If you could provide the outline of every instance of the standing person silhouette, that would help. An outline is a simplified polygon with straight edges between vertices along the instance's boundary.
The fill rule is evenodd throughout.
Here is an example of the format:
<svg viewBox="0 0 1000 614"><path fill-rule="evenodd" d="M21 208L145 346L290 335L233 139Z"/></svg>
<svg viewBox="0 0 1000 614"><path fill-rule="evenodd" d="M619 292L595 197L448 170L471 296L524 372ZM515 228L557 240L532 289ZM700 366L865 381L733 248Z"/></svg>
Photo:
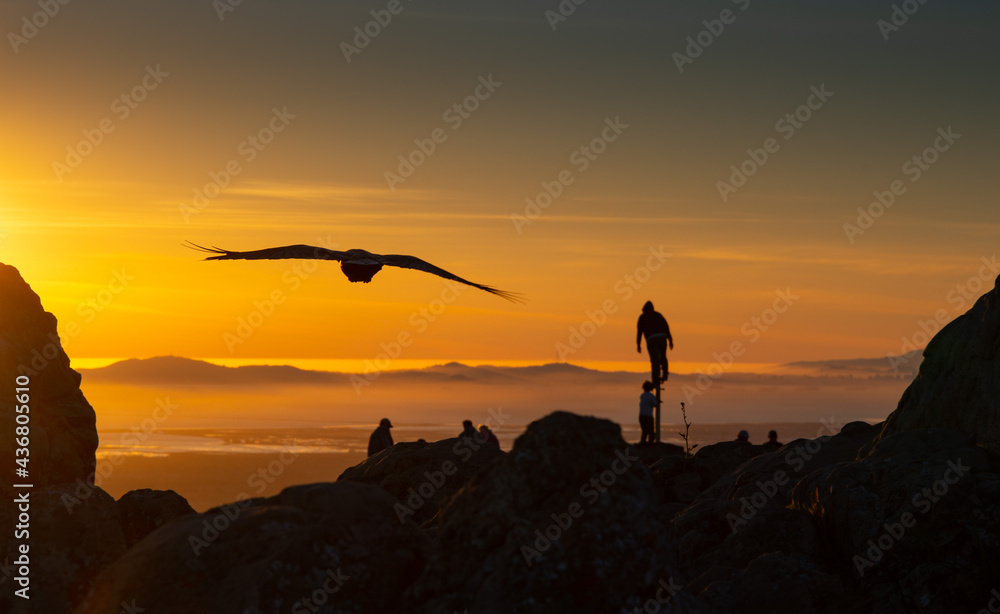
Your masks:
<svg viewBox="0 0 1000 614"><path fill-rule="evenodd" d="M650 358L653 384L658 388L661 381L665 382L668 378L668 363L666 355L668 343L671 350L673 349L673 341L667 321L659 312L655 311L651 301L647 301L642 308L642 313L638 319L637 326L637 352L641 353L641 339L645 336L648 353Z"/></svg>
<svg viewBox="0 0 1000 614"><path fill-rule="evenodd" d="M651 443L656 443L654 417L654 410L657 406L660 403L652 393L654 386L652 382L645 381L642 386L643 392L640 397L640 406L639 421L641 432L640 444Z"/></svg>

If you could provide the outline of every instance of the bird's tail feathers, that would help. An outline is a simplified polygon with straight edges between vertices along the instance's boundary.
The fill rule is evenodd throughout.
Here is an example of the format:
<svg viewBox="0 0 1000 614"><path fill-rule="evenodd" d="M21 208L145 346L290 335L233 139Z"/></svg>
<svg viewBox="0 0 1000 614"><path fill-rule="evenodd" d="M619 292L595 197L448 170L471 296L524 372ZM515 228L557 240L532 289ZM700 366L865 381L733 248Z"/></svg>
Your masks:
<svg viewBox="0 0 1000 614"><path fill-rule="evenodd" d="M205 260L210 260L225 259L231 252L214 246L210 248L195 244L190 241L188 241L182 245L188 248L207 253L218 254L215 256L205 258Z"/></svg>
<svg viewBox="0 0 1000 614"><path fill-rule="evenodd" d="M479 288L514 303L525 304L527 301L523 294L502 290L488 286L478 285Z"/></svg>

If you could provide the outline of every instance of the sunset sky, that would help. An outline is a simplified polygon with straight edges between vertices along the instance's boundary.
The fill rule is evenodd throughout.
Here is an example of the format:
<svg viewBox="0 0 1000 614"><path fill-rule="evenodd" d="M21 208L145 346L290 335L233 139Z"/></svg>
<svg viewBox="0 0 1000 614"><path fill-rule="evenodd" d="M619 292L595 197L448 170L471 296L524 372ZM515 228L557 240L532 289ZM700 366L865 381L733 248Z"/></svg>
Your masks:
<svg viewBox="0 0 1000 614"><path fill-rule="evenodd" d="M647 298L668 318L676 341L672 365L694 369L712 362L737 341L745 347L737 366L886 355L965 311L996 280L1000 213L996 203L999 4L928 1L891 28L893 2L861 2L584 2L563 20L554 18L559 2L280 2L276 1L70 2L43 20L35 1L9 0L0 7L3 145L0 151L0 261L15 265L58 319L65 349L75 360L172 355L232 360L375 360L404 332L411 340L399 360L621 363L635 360L635 320ZM521 306L469 287L443 306L444 280L420 272L386 268L369 284L351 284L333 262L204 262L184 241L242 251L297 243L415 255L468 279L528 296ZM859 221L858 211L895 186L894 204L877 218ZM256 309L268 311L246 338L231 339ZM435 149L411 170L399 166L420 144ZM545 209L529 209L545 185L558 194ZM737 187L731 165L753 172ZM282 302L271 311L263 302L277 292Z"/></svg>

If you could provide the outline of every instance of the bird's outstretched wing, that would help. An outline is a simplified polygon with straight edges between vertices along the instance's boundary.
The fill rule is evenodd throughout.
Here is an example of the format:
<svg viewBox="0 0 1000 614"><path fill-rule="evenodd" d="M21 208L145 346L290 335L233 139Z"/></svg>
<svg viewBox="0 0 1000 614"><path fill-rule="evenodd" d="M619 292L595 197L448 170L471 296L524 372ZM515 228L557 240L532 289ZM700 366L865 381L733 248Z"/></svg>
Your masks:
<svg viewBox="0 0 1000 614"><path fill-rule="evenodd" d="M407 255L381 255L376 258L384 265L423 271L451 280L477 288L496 295L515 303L522 303L526 302L523 295L472 282L462 278L416 257Z"/></svg>
<svg viewBox="0 0 1000 614"><path fill-rule="evenodd" d="M324 248L305 245L294 245L242 252L230 251L215 247L208 248L189 242L188 247L204 252L211 253L217 255L206 258L206 260L235 260L239 259L248 260L267 259L271 260L278 259L297 259L330 260L340 261L347 257L345 252L337 251Z"/></svg>

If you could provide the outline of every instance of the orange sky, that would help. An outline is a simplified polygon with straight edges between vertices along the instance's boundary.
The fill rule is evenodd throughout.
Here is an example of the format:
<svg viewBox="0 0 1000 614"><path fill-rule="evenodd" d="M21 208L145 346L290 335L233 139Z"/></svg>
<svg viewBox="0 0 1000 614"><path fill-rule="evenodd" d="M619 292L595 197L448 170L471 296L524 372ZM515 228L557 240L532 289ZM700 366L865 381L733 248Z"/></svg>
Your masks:
<svg viewBox="0 0 1000 614"><path fill-rule="evenodd" d="M220 20L207 3L181 2L165 6L68 5L29 41L0 55L5 94L0 101L5 146L0 149L0 261L16 265L58 320L65 347L73 358L175 355L231 359L375 359L408 333L400 359L608 362L635 361L634 325L642 303L650 298L672 323L677 363L712 363L737 341L744 345L738 365L899 353L929 319L951 320L996 279L998 214L994 203L996 83L988 79L996 10L926 4L910 24L884 41L875 23L887 9L850 1L836 7L752 7L681 74L672 59L719 9L587 4L554 33L536 5L489 8L415 2L348 64L340 46L377 5L343 8L248 2ZM369 285L350 284L333 263L271 262L202 262L185 240L242 251L298 243L415 255L471 280L528 295L524 306L469 288L442 306L443 280L419 272L385 269ZM843 226L898 179L906 190L865 233L849 237ZM722 199L718 185L771 137L778 148L742 187ZM389 180L400 159L438 135L434 151L404 182ZM791 136L783 119L823 86L833 92ZM564 172L560 195L529 224L526 204ZM0 10L4 31L15 31L37 5L18 0ZM282 301L238 342L240 323L277 291ZM799 298L768 324L779 290ZM220 188L214 198L196 201L194 192L214 183ZM925 155L924 171L905 166L915 154ZM939 139L950 126L960 138Z"/></svg>

